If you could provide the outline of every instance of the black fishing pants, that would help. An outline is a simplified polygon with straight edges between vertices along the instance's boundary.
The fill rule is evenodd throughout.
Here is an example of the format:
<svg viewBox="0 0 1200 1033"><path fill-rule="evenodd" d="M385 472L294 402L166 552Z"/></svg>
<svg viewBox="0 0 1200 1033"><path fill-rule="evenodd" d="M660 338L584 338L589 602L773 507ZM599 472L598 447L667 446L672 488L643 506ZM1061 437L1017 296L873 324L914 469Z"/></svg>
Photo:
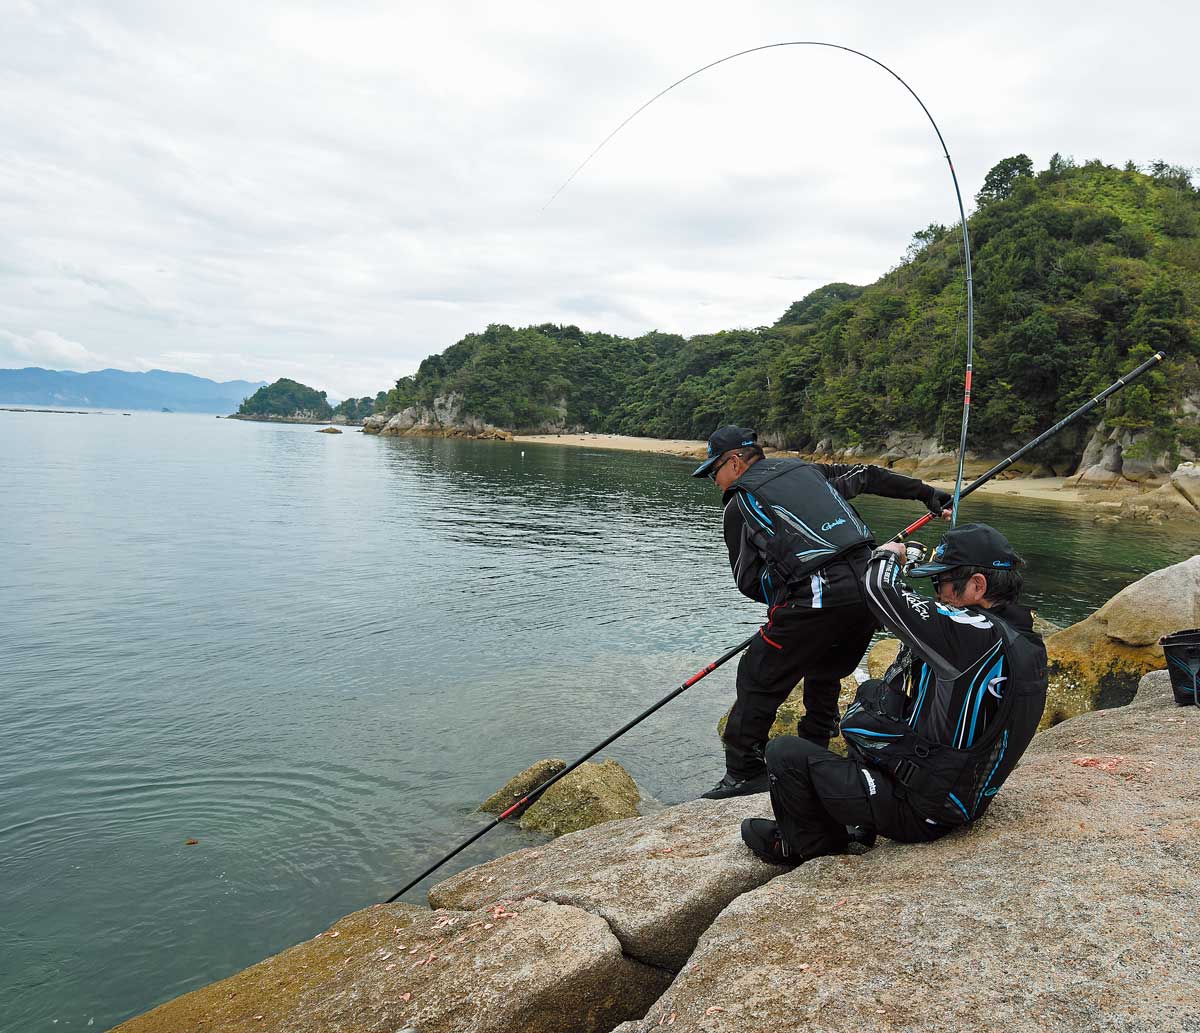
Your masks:
<svg viewBox="0 0 1200 1033"><path fill-rule="evenodd" d="M848 844L846 825L861 825L897 842L925 842L935 840L951 830L950 826L931 823L915 812L907 801L896 795L896 787L889 775L828 751L805 739L782 735L769 743L766 753L772 807L781 833L795 857L803 861L821 855L842 853Z"/></svg>
<svg viewBox="0 0 1200 1033"><path fill-rule="evenodd" d="M764 770L763 751L778 708L802 679L805 713L798 730L803 737L822 741L837 736L840 716L838 701L841 679L853 672L863 655L878 624L865 606L860 604L823 608L799 607L785 603L770 608L768 621L740 659L736 682L736 699L723 734L728 772L740 780L756 776Z"/></svg>

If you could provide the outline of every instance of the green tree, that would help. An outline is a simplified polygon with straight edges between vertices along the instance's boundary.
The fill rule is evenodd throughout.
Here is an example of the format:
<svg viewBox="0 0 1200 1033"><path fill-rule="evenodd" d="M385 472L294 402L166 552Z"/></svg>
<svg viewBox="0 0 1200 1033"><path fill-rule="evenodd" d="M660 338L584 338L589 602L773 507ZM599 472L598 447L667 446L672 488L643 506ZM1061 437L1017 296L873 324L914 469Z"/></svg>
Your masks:
<svg viewBox="0 0 1200 1033"><path fill-rule="evenodd" d="M1034 169L1031 160L1026 154L1022 153L1015 156L1003 159L990 169L985 178L982 188L976 196L976 203L981 207L992 202L1005 199L1011 196L1019 180L1032 178Z"/></svg>

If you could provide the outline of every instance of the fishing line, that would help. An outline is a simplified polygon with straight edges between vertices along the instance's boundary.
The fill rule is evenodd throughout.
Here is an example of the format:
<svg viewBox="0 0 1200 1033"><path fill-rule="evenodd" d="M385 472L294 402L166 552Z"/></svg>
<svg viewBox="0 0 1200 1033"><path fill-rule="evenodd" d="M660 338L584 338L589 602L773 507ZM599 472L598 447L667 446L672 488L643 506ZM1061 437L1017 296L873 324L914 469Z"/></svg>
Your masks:
<svg viewBox="0 0 1200 1033"><path fill-rule="evenodd" d="M961 492L972 388L974 329L973 283L969 239L965 211L956 173L941 131L926 105L912 87L894 70L874 57L853 48L828 42L807 40L781 42L757 46L728 55L694 70L658 92L619 123L592 151L554 192L542 208L544 212L607 144L631 121L662 97L685 82L710 69L736 58L772 49L796 46L815 46L842 51L864 58L885 71L901 84L920 106L936 134L949 168L959 211L963 245L967 299L967 346L963 409L955 486L953 494L951 526L956 525Z"/></svg>

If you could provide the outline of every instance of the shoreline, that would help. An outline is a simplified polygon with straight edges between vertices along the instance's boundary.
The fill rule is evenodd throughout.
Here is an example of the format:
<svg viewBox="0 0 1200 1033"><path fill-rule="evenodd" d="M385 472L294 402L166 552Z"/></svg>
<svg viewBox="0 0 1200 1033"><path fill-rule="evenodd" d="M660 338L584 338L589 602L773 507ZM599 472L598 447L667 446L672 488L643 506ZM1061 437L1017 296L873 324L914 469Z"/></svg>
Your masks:
<svg viewBox="0 0 1200 1033"><path fill-rule="evenodd" d="M1017 476L1005 478L1002 474L977 490L980 494L1018 496L1062 504L1117 500L1138 495L1158 485L1142 489L1133 486L1116 488L1082 488L1070 483L1070 478ZM564 433L557 434L514 435L513 442L654 453L702 460L706 451L706 442L686 439L658 439L612 434L590 433ZM935 477L927 481L940 487L951 487L954 481ZM783 451L777 454L801 456L801 453Z"/></svg>
<svg viewBox="0 0 1200 1033"><path fill-rule="evenodd" d="M335 418L325 419L319 419L308 417L291 417L268 415L235 414L224 416L217 415L219 419L235 420L249 422L282 423L308 425L316 425L341 427L350 426L358 427L362 426L362 421L346 421L338 422Z"/></svg>

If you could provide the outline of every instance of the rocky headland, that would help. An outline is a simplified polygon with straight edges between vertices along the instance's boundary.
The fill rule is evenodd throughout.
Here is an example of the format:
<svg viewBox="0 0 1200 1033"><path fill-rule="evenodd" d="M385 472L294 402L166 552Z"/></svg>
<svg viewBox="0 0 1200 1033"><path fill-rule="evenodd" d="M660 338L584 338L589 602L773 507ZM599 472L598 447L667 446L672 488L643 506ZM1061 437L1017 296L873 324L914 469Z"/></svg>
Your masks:
<svg viewBox="0 0 1200 1033"><path fill-rule="evenodd" d="M601 801L591 818L600 822L454 875L429 889L429 909L406 904L378 905L350 915L316 937L220 982L183 996L118 1027L125 1033L244 1031L414 1033L528 1031L770 1030L875 1031L1200 1031L1200 819L1195 806L1195 772L1200 761L1200 707L1175 707L1157 636L1200 623L1200 555L1132 584L1084 622L1048 636L1052 678L1046 725L984 819L931 845L883 843L864 855L822 858L790 871L758 861L739 841L741 818L769 814L768 796L680 804L648 815L614 818L606 806L637 808L637 789L614 762L590 765L575 787L562 779L564 808ZM497 793L484 807L500 810L562 767L546 760ZM895 647L883 641L867 660L872 674L887 666Z"/></svg>
<svg viewBox="0 0 1200 1033"><path fill-rule="evenodd" d="M464 413L462 396L455 394L434 399L431 406L412 406L393 414L381 414L368 417L363 421L363 433L384 436L425 436L487 440L512 440L514 434Z"/></svg>

